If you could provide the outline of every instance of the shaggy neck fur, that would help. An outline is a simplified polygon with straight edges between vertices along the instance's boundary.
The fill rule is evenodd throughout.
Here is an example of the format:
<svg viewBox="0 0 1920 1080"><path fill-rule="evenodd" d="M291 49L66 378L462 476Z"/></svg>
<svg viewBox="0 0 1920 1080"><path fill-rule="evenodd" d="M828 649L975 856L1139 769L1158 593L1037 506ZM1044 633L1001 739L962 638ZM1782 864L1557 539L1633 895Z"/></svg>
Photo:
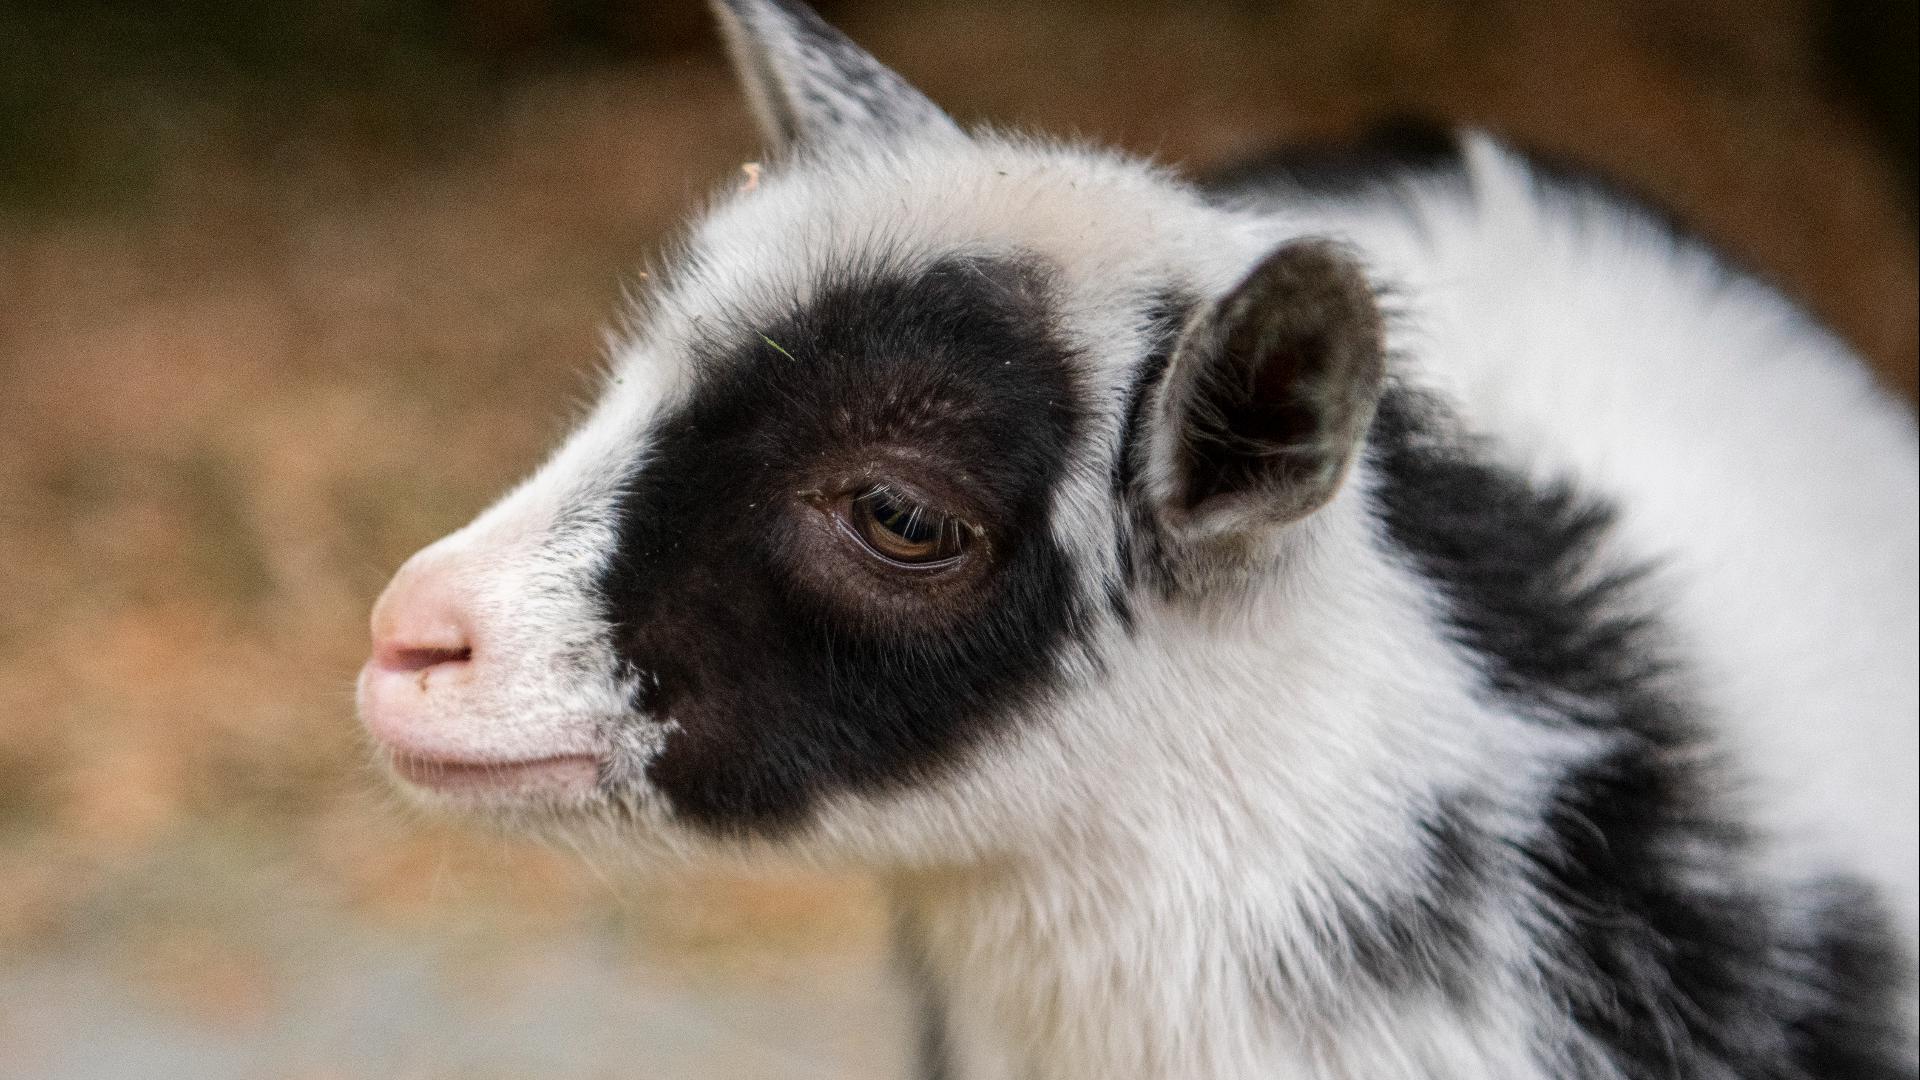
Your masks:
<svg viewBox="0 0 1920 1080"><path fill-rule="evenodd" d="M1474 901L1485 890L1512 896L1523 885L1478 838L1507 808L1537 804L1551 768L1581 736L1539 731L1474 699L1472 671L1449 642L1410 568L1397 562L1358 492L1328 508L1288 544L1277 572L1227 612L1167 599L1136 609L1134 629L1106 659L1112 690L1048 730L1066 734L1053 752L1088 767L1068 782L1085 791L1084 809L1047 837L1048 849L955 871L894 877L905 964L925 998L929 1077L1478 1076L1519 1075L1530 1047L1504 963L1526 937L1507 914ZM1122 738L1140 753L1120 762L1072 745L1071 732L1118 723L1138 728ZM1511 749L1493 758L1472 751L1492 742ZM1324 626L1351 628L1328 640ZM1373 672L1356 687L1351 671Z"/></svg>

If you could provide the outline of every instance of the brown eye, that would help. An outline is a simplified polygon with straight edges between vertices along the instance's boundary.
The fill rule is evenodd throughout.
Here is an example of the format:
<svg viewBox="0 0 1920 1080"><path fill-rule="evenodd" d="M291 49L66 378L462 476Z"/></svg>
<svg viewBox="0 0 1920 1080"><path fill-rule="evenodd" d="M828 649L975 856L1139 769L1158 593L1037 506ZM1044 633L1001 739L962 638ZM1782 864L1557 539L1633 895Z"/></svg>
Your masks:
<svg viewBox="0 0 1920 1080"><path fill-rule="evenodd" d="M848 523L855 536L874 554L892 563L923 569L948 565L962 556L972 535L970 527L958 519L924 506L885 486L874 486L856 495L848 506Z"/></svg>

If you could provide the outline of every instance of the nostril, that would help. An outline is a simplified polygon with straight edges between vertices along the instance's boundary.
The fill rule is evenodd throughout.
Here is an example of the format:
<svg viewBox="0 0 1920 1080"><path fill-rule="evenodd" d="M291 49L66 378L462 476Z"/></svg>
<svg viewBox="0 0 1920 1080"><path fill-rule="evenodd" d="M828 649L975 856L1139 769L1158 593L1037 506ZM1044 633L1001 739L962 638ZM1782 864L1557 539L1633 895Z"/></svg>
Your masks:
<svg viewBox="0 0 1920 1080"><path fill-rule="evenodd" d="M384 645L376 650L375 660L378 665L389 670L404 672L421 671L443 665L466 663L472 659L472 650L470 646L446 647L422 646Z"/></svg>
<svg viewBox="0 0 1920 1080"><path fill-rule="evenodd" d="M477 643L463 578L458 563L431 555L431 548L410 560L399 570L374 607L369 626L373 645L370 666L375 669L396 674L422 674L472 663Z"/></svg>

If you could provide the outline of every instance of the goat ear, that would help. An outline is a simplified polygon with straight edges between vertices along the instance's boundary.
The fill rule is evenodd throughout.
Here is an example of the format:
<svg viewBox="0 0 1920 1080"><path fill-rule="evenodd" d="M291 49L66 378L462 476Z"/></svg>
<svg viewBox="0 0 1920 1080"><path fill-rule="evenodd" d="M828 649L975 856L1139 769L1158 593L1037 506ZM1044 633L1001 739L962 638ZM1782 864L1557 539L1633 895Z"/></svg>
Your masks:
<svg viewBox="0 0 1920 1080"><path fill-rule="evenodd" d="M1160 395L1159 498L1161 517L1172 528L1195 536L1215 536L1298 521L1333 497L1364 440L1381 392L1384 373L1383 322L1371 287L1357 260L1333 242L1305 240L1287 243L1264 258L1242 282L1194 316L1176 344Z"/></svg>
<svg viewBox="0 0 1920 1080"><path fill-rule="evenodd" d="M837 31L799 0L712 0L723 35L765 139L777 150L842 141L887 141L906 134L960 134L957 125L920 92Z"/></svg>

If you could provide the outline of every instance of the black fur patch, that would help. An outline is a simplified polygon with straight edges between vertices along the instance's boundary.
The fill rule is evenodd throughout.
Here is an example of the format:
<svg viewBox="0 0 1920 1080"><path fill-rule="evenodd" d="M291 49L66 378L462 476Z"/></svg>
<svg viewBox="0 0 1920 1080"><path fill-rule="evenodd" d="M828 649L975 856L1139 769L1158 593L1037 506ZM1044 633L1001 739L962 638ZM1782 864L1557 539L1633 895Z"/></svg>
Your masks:
<svg viewBox="0 0 1920 1080"><path fill-rule="evenodd" d="M1889 914L1869 890L1854 882L1828 882L1813 924L1816 933L1800 945L1805 966L1826 980L1815 1000L1788 1011L1790 1059L1802 1063L1809 1077L1858 1077L1870 1080L1911 1080L1920 1075L1909 1040L1903 1049L1900 1034L1886 1029L1884 1003L1896 1000L1914 976L1910 958L1902 958L1888 946L1884 930L1892 923Z"/></svg>
<svg viewBox="0 0 1920 1080"><path fill-rule="evenodd" d="M1476 924L1491 882L1491 840L1476 822L1468 799L1457 797L1443 801L1415 821L1420 840L1418 851L1409 854L1399 889L1374 891L1348 887L1327 892L1328 911L1315 915L1315 967L1328 966L1338 977L1390 993L1433 993L1464 1005L1470 999L1478 941ZM1302 990L1314 993L1313 976L1289 971L1285 957L1280 960L1283 982L1278 994L1283 1002Z"/></svg>
<svg viewBox="0 0 1920 1080"><path fill-rule="evenodd" d="M1081 617L1066 560L1045 527L1048 502L1081 424L1072 359L1051 329L1043 271L1010 261L954 258L920 270L865 268L827 276L809 302L772 324L716 329L687 404L655 425L619 508L617 551L599 586L617 653L648 684L648 711L680 725L646 773L683 819L711 830L772 832L798 823L821 795L836 790L874 791L905 783L941 766L991 732L1011 706L1033 697ZM876 597L888 610L859 603L795 548L815 509L805 497L833 472L896 469L905 453L917 470L968 492L991 541L991 569L969 586L964 613L956 615L909 589Z"/></svg>
<svg viewBox="0 0 1920 1080"><path fill-rule="evenodd" d="M1423 858L1409 878L1413 886L1404 894L1369 899L1369 909L1350 911L1345 920L1346 949L1360 974L1378 985L1399 990L1431 986L1457 1001L1465 1001L1476 941L1472 914L1482 905L1487 881L1487 839L1458 801L1441 805L1419 821Z"/></svg>
<svg viewBox="0 0 1920 1080"><path fill-rule="evenodd" d="M1613 523L1612 509L1560 485L1538 490L1520 476L1487 462L1449 423L1437 406L1400 387L1384 394L1371 433L1372 456L1381 476L1379 499L1391 536L1452 600L1453 631L1462 645L1490 661L1489 678L1501 695L1530 705L1547 700L1553 706L1533 711L1557 715L1575 701L1591 712L1574 718L1597 726L1663 730L1673 724L1670 707L1645 689L1660 672L1654 650L1647 648L1648 625L1632 615L1639 607L1611 603L1634 584L1637 576L1616 574L1582 583L1592 550ZM1629 701L1656 715L1620 717Z"/></svg>
<svg viewBox="0 0 1920 1080"><path fill-rule="evenodd" d="M1311 140L1288 145L1203 177L1203 188L1215 195L1229 198L1253 193L1316 196L1341 196L1418 176L1457 174L1465 168L1458 137L1442 127L1417 118L1395 118L1382 123L1355 139Z"/></svg>
<svg viewBox="0 0 1920 1080"><path fill-rule="evenodd" d="M1660 647L1632 595L1636 574L1591 574L1592 552L1612 523L1610 508L1562 486L1539 488L1481 458L1429 403L1396 389L1382 402L1373 433L1379 503L1391 536L1447 596L1455 638L1485 662L1490 692L1539 722L1572 725L1603 737L1609 750L1565 775L1545 808L1543 839L1518 851L1544 885L1545 925L1568 927L1564 939L1541 942L1541 977L1605 1059L1586 1067L1639 1080L1675 1080L1712 1074L1776 1080L1840 1077L1886 1080L1915 1076L1897 1016L1900 940L1861 886L1810 882L1798 896L1775 895L1751 869L1750 838L1719 812L1696 728L1681 703L1662 690Z"/></svg>

